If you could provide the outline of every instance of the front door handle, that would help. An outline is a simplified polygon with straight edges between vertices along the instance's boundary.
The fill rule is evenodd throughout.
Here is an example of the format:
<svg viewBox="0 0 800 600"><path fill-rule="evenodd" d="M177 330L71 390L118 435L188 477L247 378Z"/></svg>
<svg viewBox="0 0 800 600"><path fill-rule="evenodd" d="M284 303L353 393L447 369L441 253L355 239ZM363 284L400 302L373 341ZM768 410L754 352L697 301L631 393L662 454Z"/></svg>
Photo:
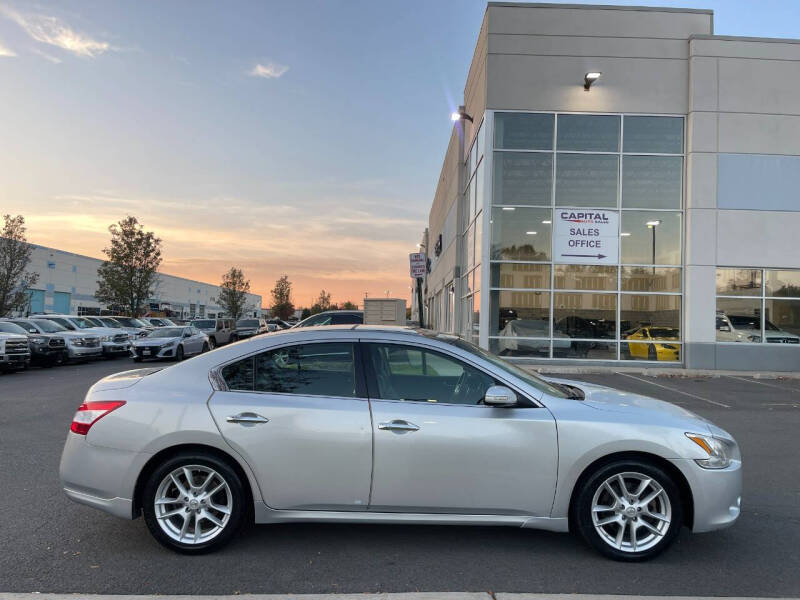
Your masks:
<svg viewBox="0 0 800 600"><path fill-rule="evenodd" d="M269 422L269 419L255 413L249 412L246 412L226 417L226 421L230 423L251 424L260 424Z"/></svg>
<svg viewBox="0 0 800 600"><path fill-rule="evenodd" d="M382 430L399 431L416 431L420 429L419 426L404 420L391 420L393 421L380 423L379 422L378 429Z"/></svg>

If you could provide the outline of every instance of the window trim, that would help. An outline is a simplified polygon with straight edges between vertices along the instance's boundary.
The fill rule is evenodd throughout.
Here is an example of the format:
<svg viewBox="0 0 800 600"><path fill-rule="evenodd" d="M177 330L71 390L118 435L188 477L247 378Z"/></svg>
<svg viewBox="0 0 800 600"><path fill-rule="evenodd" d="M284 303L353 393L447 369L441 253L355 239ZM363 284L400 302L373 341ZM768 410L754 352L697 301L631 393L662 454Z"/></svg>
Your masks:
<svg viewBox="0 0 800 600"><path fill-rule="evenodd" d="M314 398L327 398L361 400L368 400L368 389L363 367L363 360L360 355L361 349L357 339L322 339L296 342L265 348L240 356L217 365L209 371L209 380L214 390L225 392L295 397L300 396ZM302 394L283 392L275 392L254 390L242 390L230 389L221 372L227 366L246 359L254 360L259 354L276 351L286 348L319 344L329 344L332 343L346 343L353 346L353 365L356 388L354 396L344 396L309 394Z"/></svg>
<svg viewBox="0 0 800 600"><path fill-rule="evenodd" d="M357 342L361 345L375 344L380 345L393 345L410 347L425 351L429 351L441 354L448 358L465 364L479 371L483 374L504 385L516 393L518 398L518 404L510 408L544 408L542 404L527 393L520 390L519 386L477 364L458 355L436 346L408 341L371 339L361 339ZM367 348L363 348L361 353L363 368L367 381L367 391L370 401L388 402L406 404L420 404L436 406L464 407L490 409L499 408L482 404L445 403L447 402L424 403L419 401L396 400L378 397L378 391L377 382L371 365L367 359L369 351Z"/></svg>

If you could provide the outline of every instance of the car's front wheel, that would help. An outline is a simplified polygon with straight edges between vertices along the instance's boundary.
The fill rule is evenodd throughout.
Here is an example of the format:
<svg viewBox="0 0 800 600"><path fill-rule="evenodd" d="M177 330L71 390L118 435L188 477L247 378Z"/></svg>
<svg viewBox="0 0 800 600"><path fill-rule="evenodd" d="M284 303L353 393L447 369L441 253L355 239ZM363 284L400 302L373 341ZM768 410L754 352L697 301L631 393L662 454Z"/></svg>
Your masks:
<svg viewBox="0 0 800 600"><path fill-rule="evenodd" d="M209 337L208 342L208 346L210 350L214 350L217 344L216 343L216 339L213 337Z"/></svg>
<svg viewBox="0 0 800 600"><path fill-rule="evenodd" d="M615 560L628 561L639 561L651 558L663 551L674 541L683 523L683 513L679 489L669 474L657 466L644 461L624 460L604 465L585 480L579 490L573 510L573 516L579 532L588 543L603 554Z"/></svg>
<svg viewBox="0 0 800 600"><path fill-rule="evenodd" d="M248 511L243 483L237 473L226 462L211 454L200 452L179 454L167 460L154 471L147 480L143 494L143 513L148 528L157 541L166 547L184 553L197 554L215 550L229 542L241 526Z"/></svg>

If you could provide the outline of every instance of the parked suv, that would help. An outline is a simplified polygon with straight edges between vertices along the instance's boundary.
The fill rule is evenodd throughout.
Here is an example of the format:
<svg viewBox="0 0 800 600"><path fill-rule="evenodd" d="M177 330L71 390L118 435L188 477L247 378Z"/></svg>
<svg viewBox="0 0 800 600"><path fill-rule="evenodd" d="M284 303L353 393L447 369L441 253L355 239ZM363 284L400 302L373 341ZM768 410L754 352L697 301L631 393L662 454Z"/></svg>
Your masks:
<svg viewBox="0 0 800 600"><path fill-rule="evenodd" d="M190 324L204 333L208 336L209 348L213 350L214 348L237 340L236 324L234 320L229 318L219 318L215 319L194 319Z"/></svg>
<svg viewBox="0 0 800 600"><path fill-rule="evenodd" d="M35 315L31 319L38 320L43 319L52 321L72 331L80 332L95 337L99 338L103 356L110 358L129 355L130 343L128 334L112 328L94 326L92 322L82 317L70 315L47 315Z"/></svg>
<svg viewBox="0 0 800 600"><path fill-rule="evenodd" d="M22 326L9 320L0 320L0 333L13 333L26 336L31 356L31 362L45 367L50 367L56 364L62 363L67 359L66 341L64 335L52 334L42 334L33 327L33 331L22 327Z"/></svg>
<svg viewBox="0 0 800 600"><path fill-rule="evenodd" d="M27 336L16 333L7 333L0 331L0 370L5 371L13 371L25 369L29 366L31 358Z"/></svg>
<svg viewBox="0 0 800 600"><path fill-rule="evenodd" d="M298 328L314 326L331 325L356 324L363 324L364 320L364 312L351 310L337 310L335 311L326 311L311 316L293 326L293 328Z"/></svg>
<svg viewBox="0 0 800 600"><path fill-rule="evenodd" d="M84 316L83 318L87 319L96 326L115 329L125 333L132 339L146 335L148 330L143 327L133 326L129 326L124 323L117 317L95 316Z"/></svg>
<svg viewBox="0 0 800 600"><path fill-rule="evenodd" d="M160 327L174 327L179 325L170 319L165 317L143 317L139 319L151 327L155 328Z"/></svg>
<svg viewBox="0 0 800 600"><path fill-rule="evenodd" d="M266 321L262 318L241 318L236 323L236 334L238 339L245 339L260 334L268 332L268 327Z"/></svg>
<svg viewBox="0 0 800 600"><path fill-rule="evenodd" d="M761 316L731 315L719 311L716 315L716 341L731 342L748 342L761 343ZM766 343L773 343L796 344L800 343L800 336L780 329L766 318L764 324L765 329L764 334Z"/></svg>
<svg viewBox="0 0 800 600"><path fill-rule="evenodd" d="M45 319L24 319L18 318L10 320L21 327L31 335L42 334L46 335L54 334L64 338L66 342L66 358L72 360L84 360L102 355L102 348L99 335L83 332L73 331L55 322Z"/></svg>

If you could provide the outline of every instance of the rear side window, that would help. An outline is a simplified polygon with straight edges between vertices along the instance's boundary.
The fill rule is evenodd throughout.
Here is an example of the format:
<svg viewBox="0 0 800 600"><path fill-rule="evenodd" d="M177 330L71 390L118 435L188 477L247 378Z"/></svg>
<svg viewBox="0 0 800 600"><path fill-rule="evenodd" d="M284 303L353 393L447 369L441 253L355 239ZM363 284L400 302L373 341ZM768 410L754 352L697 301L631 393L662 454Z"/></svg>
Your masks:
<svg viewBox="0 0 800 600"><path fill-rule="evenodd" d="M357 397L355 370L354 351L352 343L320 343L284 347L259 354L226 366L222 369L221 374L230 390L315 396Z"/></svg>
<svg viewBox="0 0 800 600"><path fill-rule="evenodd" d="M332 324L363 324L363 319L360 315L354 314L346 314L338 315L334 314L333 317Z"/></svg>

